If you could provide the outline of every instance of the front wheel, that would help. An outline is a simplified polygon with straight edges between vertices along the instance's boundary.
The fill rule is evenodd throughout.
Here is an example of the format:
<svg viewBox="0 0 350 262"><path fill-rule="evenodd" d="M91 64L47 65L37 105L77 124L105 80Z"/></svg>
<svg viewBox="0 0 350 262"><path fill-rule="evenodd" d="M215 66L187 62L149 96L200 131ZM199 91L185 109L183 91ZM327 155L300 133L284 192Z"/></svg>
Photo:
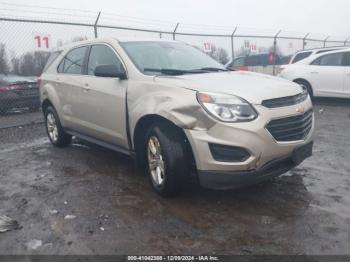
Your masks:
<svg viewBox="0 0 350 262"><path fill-rule="evenodd" d="M165 123L163 124L158 124L150 128L146 136L145 142L146 158L149 176L153 187L156 192L162 196L165 197L173 196L177 194L184 188L185 184L188 179L190 171L187 163L188 159L186 156L186 151L184 145L184 140L183 135L179 129L170 125L170 124Z"/></svg>
<svg viewBox="0 0 350 262"><path fill-rule="evenodd" d="M51 143L55 146L59 147L63 147L69 145L71 142L71 136L64 132L63 128L62 127L58 116L57 113L53 107L49 106L45 109L44 116L45 114L45 123L47 134Z"/></svg>

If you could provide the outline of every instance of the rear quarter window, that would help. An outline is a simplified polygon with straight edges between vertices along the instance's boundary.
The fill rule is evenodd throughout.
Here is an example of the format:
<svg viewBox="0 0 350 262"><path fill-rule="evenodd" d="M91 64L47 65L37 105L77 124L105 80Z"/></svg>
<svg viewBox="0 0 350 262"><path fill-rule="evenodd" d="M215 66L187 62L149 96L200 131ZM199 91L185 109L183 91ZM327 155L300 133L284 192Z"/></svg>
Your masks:
<svg viewBox="0 0 350 262"><path fill-rule="evenodd" d="M81 47L77 47L73 49L68 52L60 63L58 67L58 73L73 74L83 74L84 62L88 48L88 46L85 46Z"/></svg>
<svg viewBox="0 0 350 262"><path fill-rule="evenodd" d="M312 52L303 52L298 54L294 57L294 58L292 62L292 64L293 64L306 58L310 56Z"/></svg>
<svg viewBox="0 0 350 262"><path fill-rule="evenodd" d="M52 52L49 57L46 63L44 69L43 67L43 72L45 72L49 67L56 59L62 52L63 51L54 51L56 52Z"/></svg>

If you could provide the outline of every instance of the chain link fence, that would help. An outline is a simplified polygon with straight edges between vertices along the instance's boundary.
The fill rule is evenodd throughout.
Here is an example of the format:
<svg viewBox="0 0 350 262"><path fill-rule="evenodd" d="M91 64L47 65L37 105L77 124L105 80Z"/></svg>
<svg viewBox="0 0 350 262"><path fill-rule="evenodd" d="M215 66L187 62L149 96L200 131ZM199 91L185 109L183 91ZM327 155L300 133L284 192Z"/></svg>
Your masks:
<svg viewBox="0 0 350 262"><path fill-rule="evenodd" d="M276 74L279 65L288 63L291 56L297 51L305 49L348 45L350 38L343 39L334 37L277 30L265 30L253 28L187 24L172 22L137 18L108 13L23 5L17 6L13 4L0 3L5 6L0 11L0 128L16 125L22 125L33 122L41 121L40 107L38 87L38 79L52 50L69 43L99 37L142 37L158 39L173 39L193 45L207 53L223 64L229 63L235 59L239 63L240 59L248 57L252 66L246 69L269 74ZM266 62L258 65L253 62L258 56L265 57ZM27 113L21 117L17 115ZM242 67L246 66L242 62ZM38 113L28 113L34 111Z"/></svg>

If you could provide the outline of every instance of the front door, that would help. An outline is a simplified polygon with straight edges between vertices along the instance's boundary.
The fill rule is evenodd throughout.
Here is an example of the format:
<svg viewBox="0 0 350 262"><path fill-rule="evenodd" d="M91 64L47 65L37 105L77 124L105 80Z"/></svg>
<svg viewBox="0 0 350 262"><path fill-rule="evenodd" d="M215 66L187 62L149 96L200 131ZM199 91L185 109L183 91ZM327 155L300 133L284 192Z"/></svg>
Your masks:
<svg viewBox="0 0 350 262"><path fill-rule="evenodd" d="M95 68L99 65L115 65L119 67L123 66L115 51L110 46L103 44L92 45L87 65L87 75L84 76L84 86L81 97L82 98L83 110L82 120L84 121L86 133L91 136L110 143L127 148L126 117L126 93L128 81L116 78L104 77L96 77L94 74Z"/></svg>
<svg viewBox="0 0 350 262"><path fill-rule="evenodd" d="M343 91L344 77L344 66L342 65L343 57L343 53L334 53L321 56L312 63L309 68L309 78L313 88L314 94L317 96L337 96L341 95Z"/></svg>

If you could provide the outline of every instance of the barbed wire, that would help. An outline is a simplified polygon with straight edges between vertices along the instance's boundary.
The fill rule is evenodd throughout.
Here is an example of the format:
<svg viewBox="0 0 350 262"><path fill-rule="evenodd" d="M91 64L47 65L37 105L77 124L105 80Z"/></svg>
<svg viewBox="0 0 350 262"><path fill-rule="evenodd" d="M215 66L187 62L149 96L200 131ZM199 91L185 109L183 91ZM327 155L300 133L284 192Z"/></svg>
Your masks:
<svg viewBox="0 0 350 262"><path fill-rule="evenodd" d="M83 19L88 19L91 24L93 24L97 17L98 11L79 9L63 8L38 5L20 4L5 2L0 2L0 16L5 17L38 20L53 20L53 16L61 16L59 17L54 17L54 21L62 21L66 22L67 19L78 23ZM178 22L167 20L154 19L124 15L111 12L102 12L99 22L104 21L111 23L110 25L129 27L136 25L137 29L145 29L148 27L154 27L150 30L158 30L155 28L166 27L170 33L178 23ZM247 32L251 31L254 36L259 37L268 36L270 37L280 30L274 29L268 29L253 27L213 25L189 23L180 23L179 29L184 33L197 32L222 32L223 36L231 34L236 27L237 29L236 35L244 35L248 36L252 35ZM281 37L279 38L292 38L297 34L299 39L306 35L305 33L282 30ZM344 37L327 35L329 42L336 42L339 40L333 40L334 38L341 39L347 39ZM326 38L326 35L319 37L313 37L308 41L321 41ZM105 26L106 25L99 24L99 26ZM41 18L37 18L40 14ZM1 7L2 5L6 7Z"/></svg>

